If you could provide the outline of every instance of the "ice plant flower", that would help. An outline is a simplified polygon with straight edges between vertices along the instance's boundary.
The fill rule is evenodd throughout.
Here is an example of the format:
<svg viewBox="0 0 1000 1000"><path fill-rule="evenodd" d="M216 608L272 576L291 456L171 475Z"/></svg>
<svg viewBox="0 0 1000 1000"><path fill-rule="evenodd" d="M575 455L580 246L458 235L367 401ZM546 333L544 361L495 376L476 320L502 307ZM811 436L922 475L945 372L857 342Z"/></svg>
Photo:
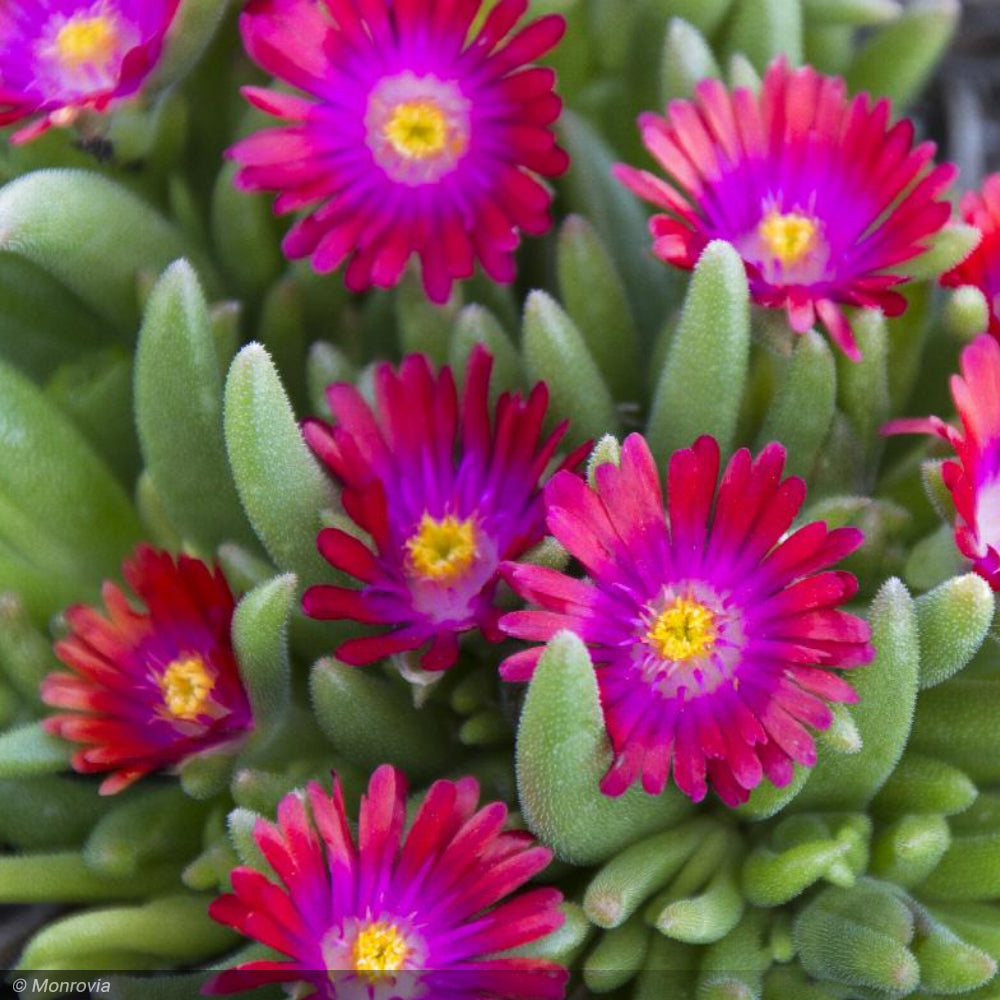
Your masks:
<svg viewBox="0 0 1000 1000"><path fill-rule="evenodd" d="M350 290L395 286L410 255L419 255L427 295L435 302L446 301L454 281L472 276L477 260L495 282L512 282L520 231L536 236L548 230L551 195L534 175L557 176L569 164L550 127L561 111L552 69L527 65L553 48L564 33L565 21L558 15L543 16L512 35L528 0L500 0L471 35L483 0L406 0L252 0L240 21L246 51L267 71L309 95L305 97L251 87L243 91L253 105L292 124L255 134L232 147L229 155L242 165L235 182L246 191L280 191L274 207L279 213L311 209L289 232L282 247L290 258L310 257L317 272L333 271L350 257L344 278Z"/></svg>
<svg viewBox="0 0 1000 1000"><path fill-rule="evenodd" d="M864 93L848 101L844 80L821 75L810 67L791 69L780 59L769 67L760 95L745 87L730 91L715 78L698 84L694 101L673 101L663 117L645 113L639 121L645 147L667 174L665 179L627 165L616 166L616 176L632 191L665 211L650 220L654 254L677 267L692 268L707 243L720 238L734 245L744 260L754 300L763 306L786 309L791 328L802 334L820 320L843 353L856 360L859 352L843 305L875 307L892 317L906 310L906 299L892 288L907 279L894 270L926 249L929 238L946 224L951 208L942 195L956 173L951 165L929 166L936 149L931 142L913 146L914 127L907 118L889 126L890 106L886 99L874 102Z"/></svg>
<svg viewBox="0 0 1000 1000"><path fill-rule="evenodd" d="M342 501L346 513L372 540L374 551L352 534L333 527L321 531L317 546L329 563L361 582L360 589L317 584L304 593L304 612L317 619L346 619L391 627L382 634L350 639L339 646L337 657L357 666L429 644L420 664L424 670L444 670L456 662L460 632L478 627L490 642L503 638L496 625L500 613L494 602L501 561L516 559L544 537L544 513L540 482L567 428L564 422L544 439L541 431L549 397L545 384L537 384L526 399L506 393L499 398L492 422L488 395L493 356L479 346L470 355L461 403L450 367L435 375L423 354L406 357L397 371L385 363L376 370L374 412L353 385L336 384L326 392L336 426L313 420L304 424L304 437L343 488ZM563 462L561 468L576 468L586 449L581 447Z"/></svg>
<svg viewBox="0 0 1000 1000"><path fill-rule="evenodd" d="M30 118L36 119L12 135L15 143L32 139L52 126L70 126L85 108L103 113L115 101L135 94L159 60L166 34L181 0L8 0L0 5L0 126Z"/></svg>
<svg viewBox="0 0 1000 1000"><path fill-rule="evenodd" d="M1000 343L984 333L963 349L960 374L951 377L951 394L962 425L961 431L936 417L897 419L883 427L883 434L928 433L942 438L954 448L956 458L945 462L942 468L943 479L952 496L956 511L954 534L956 546L973 564L974 570L996 590L1000 591Z"/></svg>
<svg viewBox="0 0 1000 1000"><path fill-rule="evenodd" d="M968 192L963 195L960 206L961 216L965 222L978 228L984 237L968 258L941 278L941 284L947 287L974 286L982 292L988 304L990 317L989 328L994 337L1000 338L1000 172L987 177L983 184L981 192Z"/></svg>
<svg viewBox="0 0 1000 1000"><path fill-rule="evenodd" d="M72 672L54 671L42 682L41 693L46 704L71 711L49 717L42 723L49 732L85 746L73 755L72 766L81 773L112 772L101 784L101 794L114 794L151 771L177 766L194 755L235 743L252 728L249 700L241 682L229 635L235 602L222 572L184 554L177 557L141 544L123 564L123 577L146 607L138 611L115 583L105 582L102 594L107 613L88 606L74 606L65 613L71 634L56 644L55 653Z"/></svg>
<svg viewBox="0 0 1000 1000"><path fill-rule="evenodd" d="M279 951L288 961L257 960L222 973L207 988L212 994L237 992L270 982L305 982L313 991L295 996L381 1000L399 997L463 997L562 998L567 975L562 967L546 960L520 958L503 953L543 938L562 925L561 894L554 888L536 888L506 899L547 866L552 855L524 832L504 830L508 809L497 801L478 810L479 789L475 779L439 780L432 785L406 834L406 779L393 768L385 764L374 772L360 807L357 842L349 826L339 779L335 778L331 797L314 781L305 792L290 793L279 803L277 825L259 818L253 836L281 884L248 867L235 868L231 876L233 892L218 898L208 911L218 921Z"/></svg>
<svg viewBox="0 0 1000 1000"><path fill-rule="evenodd" d="M540 608L509 613L500 621L502 630L521 639L545 641L564 628L575 632L588 646L594 662L606 724L615 757L600 786L607 795L621 795L638 777L651 795L664 790L672 767L676 786L697 802L706 795L709 781L727 806L743 802L765 776L780 787L792 779L794 762L811 767L817 754L806 725L823 730L833 721L827 702L854 702L856 692L833 670L865 664L872 656L868 623L837 609L857 591L854 576L827 568L860 546L863 534L855 528L828 529L824 522L813 522L785 537L805 498L805 484L798 478L781 479L786 453L772 442L754 460L745 448L732 457L717 488L720 460L718 444L709 436L672 455L668 469L666 513L658 472L646 441L633 433L623 444L620 467L609 462L596 468L595 488L572 476L557 474L545 489L548 527L591 577L584 581L544 567L508 564L503 573L515 590ZM536 647L513 654L500 667L506 680L525 680L531 677L543 648Z"/></svg>

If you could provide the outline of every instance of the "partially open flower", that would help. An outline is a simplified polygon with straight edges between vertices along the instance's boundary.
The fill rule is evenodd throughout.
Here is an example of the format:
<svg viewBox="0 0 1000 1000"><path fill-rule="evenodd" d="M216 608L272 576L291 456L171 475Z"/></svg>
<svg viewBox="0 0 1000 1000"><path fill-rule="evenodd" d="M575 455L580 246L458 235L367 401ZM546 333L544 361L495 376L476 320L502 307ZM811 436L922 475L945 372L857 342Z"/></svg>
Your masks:
<svg viewBox="0 0 1000 1000"><path fill-rule="evenodd" d="M961 430L948 425L938 417L897 419L883 427L883 434L925 433L939 436L954 448L957 460L945 461L942 471L944 482L951 493L956 509L954 536L957 547L971 561L976 572L989 582L993 590L1000 590L1000 343L984 333L963 350L961 360L962 375L951 378L951 392L962 426Z"/></svg>
<svg viewBox="0 0 1000 1000"><path fill-rule="evenodd" d="M760 96L745 87L730 91L716 78L699 83L694 101L672 101L664 117L646 113L639 120L645 146L667 174L665 179L631 166L617 166L616 176L634 192L665 211L650 220L654 254L677 267L692 268L706 245L717 238L733 243L744 260L754 300L764 306L786 309L791 327L802 334L820 320L843 353L856 360L860 355L843 305L875 307L894 317L906 309L906 299L892 288L907 279L894 270L927 249L928 239L946 224L952 210L942 195L956 173L951 164L929 167L936 148L931 142L913 146L914 127L907 118L889 126L890 106L885 98L874 102L864 93L848 101L843 79L823 76L810 67L791 69L780 59L769 67Z"/></svg>
<svg viewBox="0 0 1000 1000"><path fill-rule="evenodd" d="M102 591L107 615L87 606L74 606L65 613L72 634L56 644L55 652L73 673L53 672L42 682L42 697L48 705L71 710L45 719L47 731L85 746L74 754L72 764L80 773L112 772L101 785L102 795L115 793L151 771L177 766L193 755L224 747L241 739L253 725L249 700L241 682L229 635L235 603L223 574L184 554L176 558L143 544L123 565L124 578L146 607L138 611L115 583L106 582Z"/></svg>
<svg viewBox="0 0 1000 1000"><path fill-rule="evenodd" d="M961 215L965 222L978 228L983 234L982 240L973 252L961 264L941 277L941 284L947 287L974 286L983 293L989 308L989 329L994 336L1000 338L1000 173L986 177L980 192L969 191L964 194L961 201Z"/></svg>
<svg viewBox="0 0 1000 1000"><path fill-rule="evenodd" d="M546 867L552 854L523 832L504 830L508 809L500 802L477 809L479 789L474 779L434 782L406 834L406 780L387 764L376 770L361 804L357 839L352 835L338 778L331 797L313 782L305 795L294 791L279 803L277 825L258 819L254 839L282 885L247 867L232 872L233 891L211 904L212 917L288 956L287 961L257 960L220 974L207 989L213 993L232 993L275 982L304 982L320 1000L412 998L562 998L567 976L561 965L503 954L544 937L563 924L559 890L537 887L512 899L506 899Z"/></svg>
<svg viewBox="0 0 1000 1000"><path fill-rule="evenodd" d="M350 258L344 279L351 290L395 286L411 253L420 257L426 294L437 303L447 300L454 281L472 276L477 261L496 282L512 282L520 230L536 236L548 230L551 195L534 175L555 176L566 170L568 159L549 127L562 110L552 69L527 65L556 46L566 27L561 16L547 15L512 34L527 5L526 0L500 0L470 36L483 0L354 3L344 0L252 0L240 19L246 50L268 72L311 95L307 98L253 87L243 91L253 105L292 124L253 135L234 146L229 154L242 166L236 181L245 190L281 192L274 207L281 213L317 206L291 228L283 247L290 258L311 257L316 271L332 271Z"/></svg>
<svg viewBox="0 0 1000 1000"><path fill-rule="evenodd" d="M181 0L10 0L0 5L0 125L36 118L12 136L13 143L28 141L53 126L68 126L86 109L103 112L116 100L134 95L159 60L165 36Z"/></svg>
<svg viewBox="0 0 1000 1000"><path fill-rule="evenodd" d="M310 420L304 427L305 439L342 485L344 510L373 541L374 551L351 534L331 527L319 533L318 546L328 562L362 582L360 589L321 585L308 589L303 602L306 613L320 619L348 619L392 628L384 634L346 640L336 655L349 664L364 664L430 643L420 665L426 670L444 670L456 662L459 633L478 627L490 641L499 641L495 597L501 561L516 559L544 537L544 515L540 484L566 428L565 422L546 438L541 435L549 398L544 382L536 385L526 400L504 393L491 417L488 391L493 357L480 346L470 356L461 404L450 367L435 375L424 355L409 355L396 372L386 363L375 374L376 402L374 412L352 384L331 385L327 395L336 426ZM561 468L576 468L586 449L580 449L563 462Z"/></svg>
<svg viewBox="0 0 1000 1000"><path fill-rule="evenodd" d="M631 434L622 447L620 467L609 462L596 468L594 489L574 476L557 474L545 490L548 528L591 576L588 582L539 566L507 565L503 573L517 592L541 608L510 613L501 620L502 631L522 639L546 641L562 629L574 630L587 644L595 664L603 711L615 756L601 786L607 795L622 794L639 776L647 793L661 793L672 770L677 787L697 802L706 795L709 781L726 804L739 805L765 776L778 786L790 782L794 762L811 767L817 755L807 727L826 729L833 719L826 702L853 702L856 693L834 670L865 664L872 656L868 623L837 609L858 589L853 575L826 569L862 544L861 531L813 522L785 537L805 497L805 483L796 477L781 480L785 449L772 443L754 460L745 448L733 455L718 486L720 455L714 438L704 437L670 457L666 513L658 472L644 438ZM525 680L531 677L543 648L537 647L509 656L500 669L506 680Z"/></svg>

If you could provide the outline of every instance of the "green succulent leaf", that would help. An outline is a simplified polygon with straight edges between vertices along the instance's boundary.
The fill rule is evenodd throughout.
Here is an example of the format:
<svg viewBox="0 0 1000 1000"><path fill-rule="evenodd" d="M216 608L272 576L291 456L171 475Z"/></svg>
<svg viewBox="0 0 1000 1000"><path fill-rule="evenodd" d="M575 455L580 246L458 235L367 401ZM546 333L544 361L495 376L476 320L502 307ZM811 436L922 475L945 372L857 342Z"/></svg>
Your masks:
<svg viewBox="0 0 1000 1000"><path fill-rule="evenodd" d="M936 686L963 669L980 649L993 620L995 604L992 591L986 581L972 573L947 581L928 593L916 598L916 606L921 652L920 687L924 689Z"/></svg>
<svg viewBox="0 0 1000 1000"><path fill-rule="evenodd" d="M603 376L579 330L559 304L545 292L537 291L530 294L525 305L523 344L524 361L530 380L547 382L551 400L550 412L567 416L571 420L569 432L571 440L578 442L616 429L618 421L611 395Z"/></svg>
<svg viewBox="0 0 1000 1000"><path fill-rule="evenodd" d="M211 266L166 219L128 190L95 172L63 169L39 171L20 177L0 189L0 250L17 253L46 270L121 333L129 336L139 323L139 304L136 292L136 277L142 270L157 273L178 258L187 257L195 261L202 278L214 294L219 288Z"/></svg>
<svg viewBox="0 0 1000 1000"><path fill-rule="evenodd" d="M516 752L519 798L526 823L562 859L575 864L592 864L605 859L649 832L671 826L689 810L690 804L674 789L654 798L634 787L617 799L603 796L598 786L613 757L605 731L594 670L585 646L575 634L562 631L549 642L532 679L519 723Z"/></svg>
<svg viewBox="0 0 1000 1000"><path fill-rule="evenodd" d="M247 543L254 538L245 518L228 466L223 429L223 381L219 366L208 306L193 268L186 261L177 261L160 277L148 301L136 351L135 390L136 417L143 453L153 485L170 523L203 552L212 552L224 539Z"/></svg>
<svg viewBox="0 0 1000 1000"><path fill-rule="evenodd" d="M734 247L722 241L714 241L705 248L695 268L678 327L655 392L648 428L651 449L662 463L675 450L689 446L702 433L715 435L724 454L731 449L749 364L750 334L749 293L744 265Z"/></svg>
<svg viewBox="0 0 1000 1000"><path fill-rule="evenodd" d="M822 755L806 787L796 800L795 809L831 808L836 809L864 808L889 777L903 752L912 724L918 686L920 655L915 605L904 585L897 579L890 579L880 590L873 602L871 610L872 643L877 653L870 666L859 669L851 679L860 699L852 714L865 747L862 753L848 756L828 754Z"/></svg>
<svg viewBox="0 0 1000 1000"><path fill-rule="evenodd" d="M335 504L332 486L304 442L293 411L278 374L267 352L257 343L245 347L234 360L226 382L224 398L224 427L227 450L238 494L257 535L279 568L296 574L302 586L330 578L331 572L316 549L316 538L322 526L321 513Z"/></svg>

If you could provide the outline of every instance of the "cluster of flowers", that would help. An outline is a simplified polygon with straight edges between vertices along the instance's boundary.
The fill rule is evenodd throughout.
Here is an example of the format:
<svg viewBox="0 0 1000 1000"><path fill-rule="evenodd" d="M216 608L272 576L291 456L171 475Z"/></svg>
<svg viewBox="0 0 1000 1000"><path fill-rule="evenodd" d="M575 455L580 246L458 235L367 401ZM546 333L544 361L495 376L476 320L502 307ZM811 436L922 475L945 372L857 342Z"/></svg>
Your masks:
<svg viewBox="0 0 1000 1000"><path fill-rule="evenodd" d="M841 608L858 590L854 576L830 568L862 545L861 532L814 522L791 530L806 495L802 479L782 477L786 452L775 442L755 456L740 449L721 470L720 446L708 436L671 455L664 478L641 435L626 438L619 459L580 475L588 447L560 455L566 423L547 433L546 385L489 404L492 357L479 347L470 356L461 393L450 368L435 372L421 354L376 369L374 403L345 383L327 391L334 424L308 420L302 435L341 488L341 505L357 531L326 528L318 537L319 552L358 586L313 585L303 596L307 616L376 626L375 633L347 639L335 653L352 666L405 654L430 672L454 666L462 633L475 631L488 641L528 640L499 666L504 681L530 680L545 641L568 628L590 647L613 756L601 790L616 797L635 783L658 795L670 780L696 802L713 790L729 807L742 803L765 778L780 787L817 758L811 730L831 725L831 704L856 698L838 671L864 665L872 657L868 624ZM305 212L285 236L284 251L328 272L345 264L348 288L392 287L416 254L429 299L439 303L479 265L497 282L511 282L519 236L548 230L551 193L542 181L569 166L551 127L561 111L551 70L530 64L557 44L565 23L551 14L516 30L528 0L499 0L473 31L482 0L250 0L240 21L247 53L264 69L298 90L246 88L250 103L290 124L247 137L230 150L242 190L278 192L277 212ZM843 306L872 306L894 316L906 309L901 265L923 252L952 214L943 194L954 176L905 119L891 125L888 102L847 96L843 80L772 64L759 93L706 80L693 98L641 119L642 139L666 176L620 165L618 179L663 211L649 223L657 257L690 269L709 240L727 239L743 257L753 296L763 306L784 309L797 333L821 322L848 358L859 355ZM473 780L433 784L405 837L405 782L389 767L371 778L354 842L339 788L288 795L275 825L259 822L255 838L284 889L253 869L237 869L213 916L285 954L290 961L254 963L216 980L220 992L253 985L253 975L312 982L320 996L334 995L322 969L350 970L366 988L404 970L462 970L473 984L504 982L504 995L562 995L566 971L541 960L487 957L532 942L560 926L560 894L544 887L502 902L544 868L551 856L525 833L506 831L503 805L478 806ZM138 610L116 584L104 587L105 612L76 606L55 652L67 667L43 685L50 732L82 745L72 762L81 773L106 772L102 793L243 739L255 724L229 636L235 600L220 570L143 546L126 562L123 576L145 607ZM14 142L106 109L143 86L168 38L178 0L15 0L0 6L0 124L26 120ZM956 505L956 544L984 577L1000 590L1000 344L986 333L967 348L952 388L963 431L935 419L894 422L886 432L930 431L951 442L958 457L943 470ZM983 231L982 244L944 283L978 286L990 304L991 332L1000 336L1000 176L963 204L963 217ZM583 577L531 563L530 551L549 534L583 567ZM504 587L533 606L505 613Z"/></svg>

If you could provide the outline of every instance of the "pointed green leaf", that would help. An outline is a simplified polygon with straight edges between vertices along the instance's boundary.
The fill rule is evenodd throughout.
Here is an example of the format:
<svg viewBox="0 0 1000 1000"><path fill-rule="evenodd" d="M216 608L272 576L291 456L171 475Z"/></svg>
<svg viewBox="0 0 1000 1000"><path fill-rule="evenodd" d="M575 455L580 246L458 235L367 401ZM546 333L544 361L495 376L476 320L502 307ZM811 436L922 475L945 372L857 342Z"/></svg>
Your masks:
<svg viewBox="0 0 1000 1000"><path fill-rule="evenodd" d="M526 382L520 355L496 316L485 307L476 304L467 306L459 312L455 324L449 354L449 362L459 383L463 383L469 356L477 344L483 344L494 357L494 366L490 386L491 405L495 405L497 399L502 392L522 389Z"/></svg>
<svg viewBox="0 0 1000 1000"><path fill-rule="evenodd" d="M860 698L852 713L864 745L864 752L850 756L827 754L821 756L808 783L796 801L796 810L820 808L847 809L864 807L886 781L902 755L912 723L919 677L919 644L915 606L906 589L898 579L891 579L880 589L871 606L872 643L877 653L872 663L853 672L850 680Z"/></svg>
<svg viewBox="0 0 1000 1000"><path fill-rule="evenodd" d="M157 273L178 257L191 257L213 293L219 286L210 267L171 224L128 190L91 170L42 170L21 177L0 189L0 249L18 253L51 273L98 314L124 334L130 334L138 326L139 306L136 294L136 275L144 269Z"/></svg>
<svg viewBox="0 0 1000 1000"><path fill-rule="evenodd" d="M211 896L170 895L135 906L82 912L50 923L31 940L21 957L20 969L45 969L54 966L68 968L72 962L98 950L120 950L124 953L135 952L180 964L194 963L215 955L237 942L238 937L233 931L211 919L207 911Z"/></svg>
<svg viewBox="0 0 1000 1000"><path fill-rule="evenodd" d="M773 440L785 445L787 453L786 474L805 476L811 472L830 430L834 415L837 380L834 357L824 337L813 330L799 338L758 437L758 449Z"/></svg>
<svg viewBox="0 0 1000 1000"><path fill-rule="evenodd" d="M759 72L763 72L775 57L783 54L794 67L802 61L803 49L803 35L802 12L800 0L741 0L735 6L734 14L727 27L724 49L728 53L739 52L745 54Z"/></svg>
<svg viewBox="0 0 1000 1000"><path fill-rule="evenodd" d="M651 257L645 212L633 195L612 177L613 155L593 128L578 115L564 111L559 123L559 134L573 161L574 168L566 178L570 194L569 203L572 209L591 221L621 273L639 327L648 339L661 328L669 310L672 286L676 287L676 280L667 267Z"/></svg>
<svg viewBox="0 0 1000 1000"><path fill-rule="evenodd" d="M30 723L0 734L0 778L25 778L68 770L71 751L71 744L45 732L39 723Z"/></svg>
<svg viewBox="0 0 1000 1000"><path fill-rule="evenodd" d="M171 524L204 553L212 552L223 540L251 541L253 536L244 516L228 466L223 433L222 375L219 368L209 311L195 272L186 261L177 261L161 276L147 304L136 353L135 390L136 416L143 452L153 485Z"/></svg>
<svg viewBox="0 0 1000 1000"><path fill-rule="evenodd" d="M722 76L710 45L703 34L691 24L679 18L673 18L668 24L661 64L661 96L663 105L667 105L671 100L680 99L690 100L693 96L697 83L706 78Z"/></svg>
<svg viewBox="0 0 1000 1000"><path fill-rule="evenodd" d="M316 539L321 526L321 511L334 505L333 488L304 442L293 411L271 359L259 344L245 346L233 363L226 382L224 401L224 430L229 459L240 498L255 531L276 564L285 571L294 572L303 586L330 577L331 572L316 550Z"/></svg>
<svg viewBox="0 0 1000 1000"><path fill-rule="evenodd" d="M269 195L249 193L237 189L233 180L238 167L231 163L225 165L218 175L211 203L211 230L214 246L221 266L242 296L259 297L281 272L283 260L279 249Z"/></svg>
<svg viewBox="0 0 1000 1000"><path fill-rule="evenodd" d="M960 13L960 4L955 0L928 0L924 3L911 5L898 20L871 36L859 51L847 72L847 82L852 91L865 91L890 98L899 111L918 94L950 42L956 28Z"/></svg>
<svg viewBox="0 0 1000 1000"><path fill-rule="evenodd" d="M589 222L579 216L569 216L560 230L557 248L557 263L560 292L568 315L575 324L615 399L637 399L640 392L642 379L637 353L636 332L622 281L611 258L598 235Z"/></svg>
<svg viewBox="0 0 1000 1000"><path fill-rule="evenodd" d="M678 327L654 397L648 432L651 448L661 463L676 449L687 447L701 434L715 435L724 454L730 450L748 372L750 337L749 292L742 258L730 244L715 240L705 248L695 268Z"/></svg>
<svg viewBox="0 0 1000 1000"><path fill-rule="evenodd" d="M920 688L929 688L941 683L964 668L981 647L993 619L995 602L989 585L978 575L970 573L947 581L928 593L917 598L916 603L921 651Z"/></svg>
<svg viewBox="0 0 1000 1000"><path fill-rule="evenodd" d="M232 627L233 642L241 675L251 701L256 738L266 737L268 728L276 723L283 714L290 697L291 669L288 647L288 626L292 613L297 584L294 574L285 574L260 585L242 598L235 612Z"/></svg>
<svg viewBox="0 0 1000 1000"><path fill-rule="evenodd" d="M928 249L916 257L902 264L896 269L897 273L904 274L916 281L935 279L956 267L969 256L982 240L982 232L974 226L956 222L945 226L928 240Z"/></svg>
<svg viewBox="0 0 1000 1000"><path fill-rule="evenodd" d="M81 299L39 265L13 252L0 252L0 356L36 381L42 381L59 366L76 360L87 352L107 345L115 335Z"/></svg>
<svg viewBox="0 0 1000 1000"><path fill-rule="evenodd" d="M569 437L575 443L616 430L618 421L609 389L579 330L558 303L545 292L535 291L530 294L525 305L523 344L525 366L531 381L546 381L550 395L549 417L560 420L568 416L570 420Z"/></svg>
<svg viewBox="0 0 1000 1000"><path fill-rule="evenodd" d="M336 750L348 760L370 770L384 762L393 763L415 776L439 774L447 764L449 751L443 728L431 708L415 709L405 691L361 669L344 665L332 659L318 661L312 669L310 684L313 706L322 729Z"/></svg>
<svg viewBox="0 0 1000 1000"><path fill-rule="evenodd" d="M943 317L943 322L948 331L958 339L967 342L988 329L989 323L989 305L983 292L977 287L970 285L964 285L950 291L946 296Z"/></svg>
<svg viewBox="0 0 1000 1000"><path fill-rule="evenodd" d="M673 825L691 806L675 789L654 798L634 787L617 799L602 795L599 784L613 757L605 730L594 670L585 646L576 635L563 631L549 642L531 681L519 724L516 753L519 797L527 825L563 859L579 865L601 861L649 832Z"/></svg>
<svg viewBox="0 0 1000 1000"><path fill-rule="evenodd" d="M873 809L879 815L896 815L910 813L926 813L948 815L962 812L970 807L978 795L977 787L966 774L951 765L911 750L906 753L895 770L873 801Z"/></svg>

